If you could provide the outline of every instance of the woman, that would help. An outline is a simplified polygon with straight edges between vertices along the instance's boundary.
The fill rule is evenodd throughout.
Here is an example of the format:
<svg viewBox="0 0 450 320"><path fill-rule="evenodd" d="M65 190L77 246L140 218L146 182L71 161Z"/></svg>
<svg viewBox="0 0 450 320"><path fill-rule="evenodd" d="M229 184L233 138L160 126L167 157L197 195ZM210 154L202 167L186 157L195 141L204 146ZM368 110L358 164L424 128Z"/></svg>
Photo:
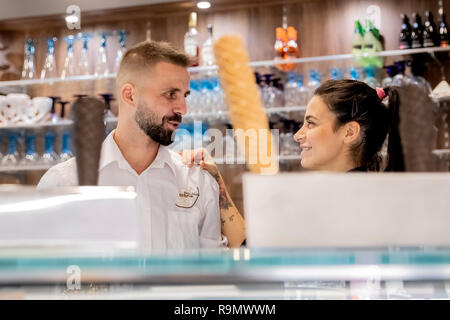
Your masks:
<svg viewBox="0 0 450 320"><path fill-rule="evenodd" d="M300 142L301 154L301 164L305 169L337 172L360 171L380 171L381 163L380 151L388 133L389 133L388 153L388 165L385 171L404 171L403 158L398 129L398 113L399 101L397 92L393 87L373 89L363 82L350 80L330 80L318 87L307 107L302 128L294 136L295 141ZM382 102L387 96L389 102L388 109Z"/></svg>
<svg viewBox="0 0 450 320"><path fill-rule="evenodd" d="M312 99L308 104L303 125L299 131L294 135L294 139L300 144L301 152L301 166L310 170L337 172L370 171L380 171L381 165L381 158L379 153L389 132L388 155L388 163L386 171L404 171L403 162L403 157L398 129L399 120L398 115L399 100L397 91L393 87L373 89L363 82L351 80L329 80L317 88ZM220 197L222 228L222 233L228 238L230 247L236 247L241 245L245 238L245 222L232 201L217 167L204 149L189 151L183 151L183 161L190 166L198 164L215 178L220 187ZM387 108L383 102L386 97L389 103Z"/></svg>

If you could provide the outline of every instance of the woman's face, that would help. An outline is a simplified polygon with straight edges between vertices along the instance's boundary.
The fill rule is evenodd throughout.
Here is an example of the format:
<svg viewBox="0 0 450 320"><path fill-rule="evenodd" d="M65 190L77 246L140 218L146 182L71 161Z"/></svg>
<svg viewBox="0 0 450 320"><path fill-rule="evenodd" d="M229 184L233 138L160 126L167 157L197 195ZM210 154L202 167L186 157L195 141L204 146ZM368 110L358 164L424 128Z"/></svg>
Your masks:
<svg viewBox="0 0 450 320"><path fill-rule="evenodd" d="M346 145L344 142L344 131L342 127L336 130L334 128L336 117L329 109L319 96L314 96L309 103L305 114L303 126L294 136L295 141L300 142L301 154L301 164L304 168L314 170L339 171L339 165L346 160Z"/></svg>

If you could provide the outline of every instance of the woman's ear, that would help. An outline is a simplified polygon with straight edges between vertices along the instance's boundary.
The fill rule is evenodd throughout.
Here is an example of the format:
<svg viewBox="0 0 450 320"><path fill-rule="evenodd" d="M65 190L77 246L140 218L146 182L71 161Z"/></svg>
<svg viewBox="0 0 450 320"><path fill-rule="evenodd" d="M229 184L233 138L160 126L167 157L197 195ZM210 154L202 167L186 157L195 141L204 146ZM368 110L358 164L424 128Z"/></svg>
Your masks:
<svg viewBox="0 0 450 320"><path fill-rule="evenodd" d="M357 142L360 137L360 128L361 130L359 123L355 121L351 121L351 122L346 123L343 129L344 129L344 143L348 144L352 144L356 142Z"/></svg>

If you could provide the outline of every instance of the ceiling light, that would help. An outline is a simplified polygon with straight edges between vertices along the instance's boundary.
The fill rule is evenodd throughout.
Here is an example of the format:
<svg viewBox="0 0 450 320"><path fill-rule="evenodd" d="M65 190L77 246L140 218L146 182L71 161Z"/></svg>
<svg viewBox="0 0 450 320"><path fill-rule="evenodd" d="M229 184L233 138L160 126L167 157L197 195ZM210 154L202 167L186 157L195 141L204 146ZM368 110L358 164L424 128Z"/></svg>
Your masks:
<svg viewBox="0 0 450 320"><path fill-rule="evenodd" d="M197 7L200 9L207 9L211 7L211 5L209 1L201 1L197 3Z"/></svg>

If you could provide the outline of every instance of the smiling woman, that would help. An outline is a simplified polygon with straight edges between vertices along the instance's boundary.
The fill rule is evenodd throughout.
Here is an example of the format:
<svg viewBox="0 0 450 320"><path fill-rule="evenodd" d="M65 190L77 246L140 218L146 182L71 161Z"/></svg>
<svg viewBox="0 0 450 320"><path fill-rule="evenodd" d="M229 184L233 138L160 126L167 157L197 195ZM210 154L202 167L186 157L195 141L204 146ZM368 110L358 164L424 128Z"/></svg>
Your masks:
<svg viewBox="0 0 450 320"><path fill-rule="evenodd" d="M316 89L315 93L308 105L303 126L295 135L294 139L301 144L301 164L305 169L340 172L355 171L379 171L381 167L381 158L379 153L389 132L388 159L387 171L404 171L402 154L398 131L398 109L399 101L397 92L393 87L373 89L363 82L348 80L329 80ZM389 100L388 109L382 102L387 96Z"/></svg>

